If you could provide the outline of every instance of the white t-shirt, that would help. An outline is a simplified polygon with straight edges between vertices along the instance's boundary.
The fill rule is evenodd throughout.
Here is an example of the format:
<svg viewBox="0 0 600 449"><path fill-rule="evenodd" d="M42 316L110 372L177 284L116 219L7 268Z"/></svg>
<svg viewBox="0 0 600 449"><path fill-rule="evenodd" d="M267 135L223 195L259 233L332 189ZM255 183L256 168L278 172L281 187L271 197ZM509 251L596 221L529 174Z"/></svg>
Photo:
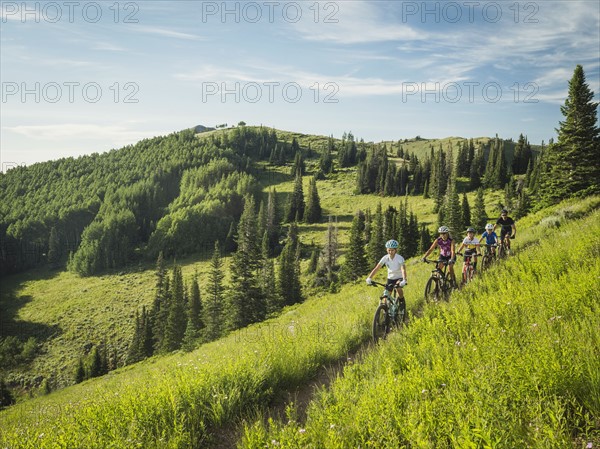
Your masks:
<svg viewBox="0 0 600 449"><path fill-rule="evenodd" d="M395 253L394 259L390 258L389 254L385 254L379 262L379 266L387 266L388 272L387 279L398 279L403 277L402 274L401 267L406 263L403 257Z"/></svg>

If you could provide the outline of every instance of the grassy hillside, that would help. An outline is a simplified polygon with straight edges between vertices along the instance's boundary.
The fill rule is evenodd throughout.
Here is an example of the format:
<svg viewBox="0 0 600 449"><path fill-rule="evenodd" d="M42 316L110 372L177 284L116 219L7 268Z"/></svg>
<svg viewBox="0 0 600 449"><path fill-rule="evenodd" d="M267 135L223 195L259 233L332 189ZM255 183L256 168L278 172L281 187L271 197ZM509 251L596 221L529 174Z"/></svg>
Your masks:
<svg viewBox="0 0 600 449"><path fill-rule="evenodd" d="M348 366L329 390L323 390L309 407L307 421L259 421L247 429L242 448L299 447L449 448L462 447L485 448L591 448L600 444L600 295L598 279L600 267L600 245L598 239L581 238L581 228L595 236L600 230L599 198L592 198L577 204L572 202L526 218L521 222L516 256L479 279L445 305L424 308L424 317L370 353L360 362Z"/></svg>
<svg viewBox="0 0 600 449"><path fill-rule="evenodd" d="M79 357L89 352L90 346L103 343L116 352L122 364L133 334L136 314L143 306L150 307L155 293L155 268L153 263L141 262L125 269L99 276L82 278L70 272L46 269L36 269L3 278L0 294L0 306L7 315L0 317L0 323L8 335L19 334L36 337L41 345L36 359L24 367L4 371L5 378L12 385L20 385L16 393L40 386L43 379L48 379L52 388L62 388L72 384ZM398 208L403 199L396 197L380 197L372 195L354 195L356 169L349 169L332 174L327 180L317 181L324 216L332 215L337 219L339 246L342 257L346 249L352 217L357 210L375 209L379 201L384 208L391 206ZM279 204L283 205L293 186L288 167L278 167L263 172L261 181L266 185L265 191L272 187L277 189ZM199 272L201 289L204 295L203 282L207 276L210 252L176 260L182 265L184 278L189 280L195 271ZM438 216L432 213L433 200L420 197L408 197L409 208L418 216L419 221L426 224L433 230ZM306 245L323 245L327 228L327 217L320 223L299 225L301 241ZM495 206L502 194L489 191L485 194L489 217L495 217ZM227 284L229 259L225 258L223 275ZM307 266L309 253L306 253L301 265ZM308 189L309 175L304 178L304 189ZM474 192L467 196L473 205Z"/></svg>
<svg viewBox="0 0 600 449"><path fill-rule="evenodd" d="M515 249L519 255L454 296L449 304L427 307L408 329L368 354L362 362L350 364L333 388L310 407L308 422L273 423L269 430L258 423L247 432L245 445L260 448L275 441L285 447L358 447L400 447L409 443L413 447L470 447L526 447L570 447L562 443L597 438L600 397L600 372L597 274L600 251L597 240L579 238L581 227L598 232L600 199L594 197L579 204L567 204L523 219ZM324 294L284 311L280 317L240 330L219 341L202 346L195 351L154 358L46 396L36 398L0 412L0 446L13 448L104 447L210 447L214 429L266 411L265 407L283 393L313 378L321 366L343 358L369 340L369 323L378 291L361 284L345 286L339 294ZM409 260L410 283L405 290L412 316L422 309L422 290L429 271L425 265Z"/></svg>

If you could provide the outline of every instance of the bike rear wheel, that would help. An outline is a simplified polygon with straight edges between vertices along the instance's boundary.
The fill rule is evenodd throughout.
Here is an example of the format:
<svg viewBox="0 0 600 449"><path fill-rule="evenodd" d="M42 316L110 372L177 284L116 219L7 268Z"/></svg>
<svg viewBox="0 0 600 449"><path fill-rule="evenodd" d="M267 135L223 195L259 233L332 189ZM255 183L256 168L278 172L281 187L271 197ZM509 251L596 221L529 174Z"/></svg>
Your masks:
<svg viewBox="0 0 600 449"><path fill-rule="evenodd" d="M439 280L433 277L431 277L428 281L426 285L425 292L425 298L426 302L437 301L441 299L442 294L439 283Z"/></svg>
<svg viewBox="0 0 600 449"><path fill-rule="evenodd" d="M486 270L487 269L491 266L492 262L492 256L490 255L484 255L482 262L482 270Z"/></svg>
<svg viewBox="0 0 600 449"><path fill-rule="evenodd" d="M389 322L388 307L384 304L380 304L377 308L373 319L372 332L374 342L377 343L380 339L384 339L389 331Z"/></svg>

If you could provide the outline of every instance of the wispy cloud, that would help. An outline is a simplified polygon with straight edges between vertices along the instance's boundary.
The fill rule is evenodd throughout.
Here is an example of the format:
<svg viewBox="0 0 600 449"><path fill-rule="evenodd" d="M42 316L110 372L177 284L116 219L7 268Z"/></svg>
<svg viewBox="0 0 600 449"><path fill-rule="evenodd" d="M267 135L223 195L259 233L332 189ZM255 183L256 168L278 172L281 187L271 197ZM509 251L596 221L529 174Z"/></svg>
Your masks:
<svg viewBox="0 0 600 449"><path fill-rule="evenodd" d="M200 41L207 40L207 38L194 34L177 31L170 29L153 26L147 26L139 25L134 28L136 32L138 32L155 35L163 37L173 38L187 40L193 40Z"/></svg>

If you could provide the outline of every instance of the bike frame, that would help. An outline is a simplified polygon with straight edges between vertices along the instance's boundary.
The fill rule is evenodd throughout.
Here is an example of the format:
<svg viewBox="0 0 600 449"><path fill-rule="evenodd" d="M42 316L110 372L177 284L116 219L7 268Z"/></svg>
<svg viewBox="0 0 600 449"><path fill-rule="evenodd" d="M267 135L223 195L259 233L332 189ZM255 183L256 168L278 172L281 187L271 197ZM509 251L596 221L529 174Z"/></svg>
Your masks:
<svg viewBox="0 0 600 449"><path fill-rule="evenodd" d="M375 344L380 338L384 339L391 330L392 325L401 326L406 317L405 301L403 305L399 297L398 297L396 289L402 287L394 287L390 295L386 287L386 285L378 282L372 281L372 286L380 286L385 288L379 299L379 304L376 310L373 322L373 337ZM383 322L381 322L382 315L380 316L383 310L385 314Z"/></svg>

